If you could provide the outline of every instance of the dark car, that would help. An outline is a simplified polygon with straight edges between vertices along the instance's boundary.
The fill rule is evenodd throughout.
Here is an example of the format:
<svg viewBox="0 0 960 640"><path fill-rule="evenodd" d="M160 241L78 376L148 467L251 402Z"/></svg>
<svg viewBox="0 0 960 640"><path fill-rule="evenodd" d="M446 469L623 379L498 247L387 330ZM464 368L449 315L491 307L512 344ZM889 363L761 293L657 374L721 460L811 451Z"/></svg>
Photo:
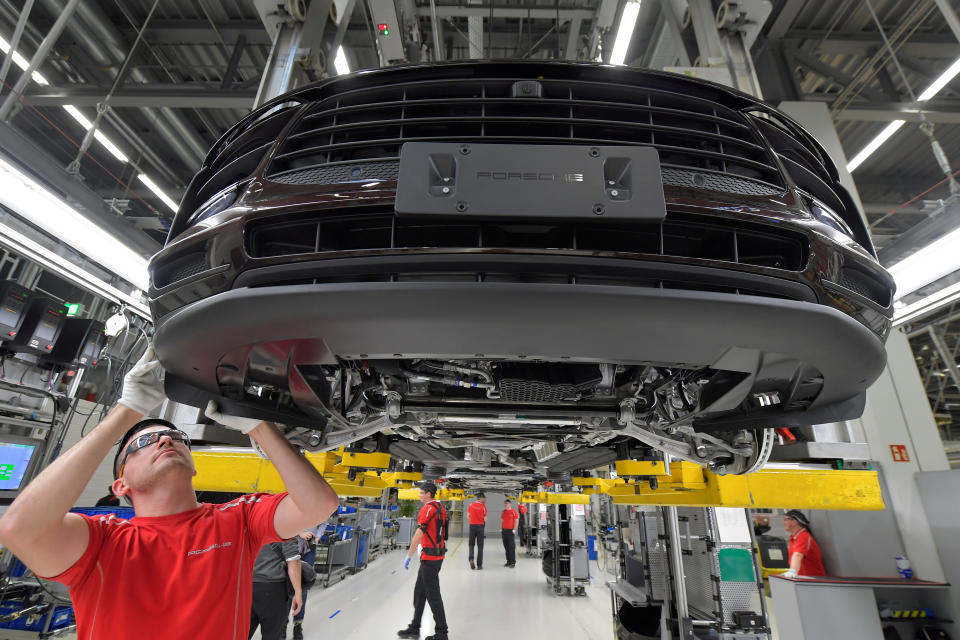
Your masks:
<svg viewBox="0 0 960 640"><path fill-rule="evenodd" d="M573 471L652 447L724 472L746 472L765 460L773 443L772 428L832 422L861 416L866 390L883 369L894 282L877 261L865 224L824 149L790 118L758 100L725 87L672 74L590 64L546 62L471 62L383 69L330 79L283 95L248 115L217 142L186 192L165 247L150 263L156 350L166 369L170 397L199 406L216 397L231 411L284 423L290 438L315 449L363 440L403 458L454 468Z"/></svg>

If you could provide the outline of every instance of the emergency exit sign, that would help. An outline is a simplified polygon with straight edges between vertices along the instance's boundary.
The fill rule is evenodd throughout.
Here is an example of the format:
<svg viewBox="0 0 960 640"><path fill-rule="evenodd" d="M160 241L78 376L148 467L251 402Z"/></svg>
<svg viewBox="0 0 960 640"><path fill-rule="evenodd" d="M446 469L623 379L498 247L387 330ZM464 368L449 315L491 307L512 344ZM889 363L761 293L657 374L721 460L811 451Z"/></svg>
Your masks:
<svg viewBox="0 0 960 640"><path fill-rule="evenodd" d="M900 462L909 462L910 458L907 450L906 445L890 445L891 454L893 461Z"/></svg>

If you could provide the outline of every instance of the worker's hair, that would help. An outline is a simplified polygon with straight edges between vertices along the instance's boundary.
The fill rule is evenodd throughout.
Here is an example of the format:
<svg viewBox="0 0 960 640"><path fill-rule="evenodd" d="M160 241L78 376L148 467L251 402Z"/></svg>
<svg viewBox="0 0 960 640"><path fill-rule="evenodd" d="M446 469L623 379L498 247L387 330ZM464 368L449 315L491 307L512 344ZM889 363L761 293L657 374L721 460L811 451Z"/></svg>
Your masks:
<svg viewBox="0 0 960 640"><path fill-rule="evenodd" d="M798 510L789 510L783 516L791 518L799 523L803 527L809 528L809 520L805 514Z"/></svg>
<svg viewBox="0 0 960 640"><path fill-rule="evenodd" d="M505 499L505 504L510 503L511 503L511 500L509 499Z"/></svg>
<svg viewBox="0 0 960 640"><path fill-rule="evenodd" d="M419 486L420 490L430 493L431 498L434 498L436 495L437 489L436 485L432 482L424 482Z"/></svg>
<svg viewBox="0 0 960 640"><path fill-rule="evenodd" d="M138 422L129 429L119 441L113 464L114 479L119 478L119 471L118 464L123 456L127 444L133 437L146 428L154 426L163 426L169 429L177 429L176 425L166 420L159 418L147 418Z"/></svg>

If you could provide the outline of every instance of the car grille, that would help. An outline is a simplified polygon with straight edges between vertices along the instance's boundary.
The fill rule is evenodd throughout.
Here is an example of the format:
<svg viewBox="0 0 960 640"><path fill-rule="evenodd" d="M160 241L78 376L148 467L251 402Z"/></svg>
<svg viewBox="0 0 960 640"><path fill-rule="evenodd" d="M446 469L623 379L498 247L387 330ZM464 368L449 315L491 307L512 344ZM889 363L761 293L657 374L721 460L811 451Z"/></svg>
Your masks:
<svg viewBox="0 0 960 640"><path fill-rule="evenodd" d="M295 185L324 185L377 180L396 181L399 176L399 162L395 160L359 163L341 163L292 171L277 175L272 179L276 182ZM767 184L734 176L713 172L685 170L663 167L661 173L663 183L672 186L711 190L750 196L770 196L780 194L782 190Z"/></svg>
<svg viewBox="0 0 960 640"><path fill-rule="evenodd" d="M400 148L405 142L444 141L516 144L578 144L654 146L665 169L734 177L743 182L751 182L765 194L782 192L785 186L776 161L748 116L711 100L651 85L642 86L576 79L539 79L534 97L521 97L516 78L469 78L435 78L356 88L327 96L305 107L280 144L265 175L270 181L303 183L305 171L315 171L333 163L362 163L399 157Z"/></svg>
<svg viewBox="0 0 960 640"><path fill-rule="evenodd" d="M840 271L840 276L837 284L866 298L885 308L890 305L893 293L889 285L881 280L876 276L859 269L843 266Z"/></svg>
<svg viewBox="0 0 960 640"><path fill-rule="evenodd" d="M372 214L355 213L351 215L328 215L295 219L263 219L250 221L245 231L247 253L255 259L346 251L427 248L463 249L506 249L573 250L584 252L611 252L700 259L799 271L806 266L808 246L805 236L776 227L673 213L663 223L598 223L522 221L445 221L404 218L384 213Z"/></svg>
<svg viewBox="0 0 960 640"><path fill-rule="evenodd" d="M178 256L156 269L152 275L154 288L162 288L200 273L208 268L206 251L193 251L184 255Z"/></svg>

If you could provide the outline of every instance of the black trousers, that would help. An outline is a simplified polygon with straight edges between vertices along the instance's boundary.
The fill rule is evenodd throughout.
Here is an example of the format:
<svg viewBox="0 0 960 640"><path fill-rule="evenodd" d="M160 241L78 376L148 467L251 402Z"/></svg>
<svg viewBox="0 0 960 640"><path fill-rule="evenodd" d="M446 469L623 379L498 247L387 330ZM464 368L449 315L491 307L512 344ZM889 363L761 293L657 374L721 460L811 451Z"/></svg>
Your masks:
<svg viewBox="0 0 960 640"><path fill-rule="evenodd" d="M414 615L411 627L419 629L426 603L429 602L435 623L435 633L446 635L448 630L443 603L440 591L439 574L443 560L421 560L414 592Z"/></svg>
<svg viewBox="0 0 960 640"><path fill-rule="evenodd" d="M482 567L483 561L483 553L485 530L485 524L471 524L469 527L469 560L474 561L474 549L476 544L476 562L477 566Z"/></svg>
<svg viewBox="0 0 960 640"><path fill-rule="evenodd" d="M501 531L503 544L506 556L506 560L508 564L515 564L516 560L515 548L516 544L514 533L512 529L506 529Z"/></svg>
<svg viewBox="0 0 960 640"><path fill-rule="evenodd" d="M283 640L292 600L287 587L287 581L282 582L254 582L253 587L250 629L248 639L253 637L255 629L260 626L262 640Z"/></svg>

